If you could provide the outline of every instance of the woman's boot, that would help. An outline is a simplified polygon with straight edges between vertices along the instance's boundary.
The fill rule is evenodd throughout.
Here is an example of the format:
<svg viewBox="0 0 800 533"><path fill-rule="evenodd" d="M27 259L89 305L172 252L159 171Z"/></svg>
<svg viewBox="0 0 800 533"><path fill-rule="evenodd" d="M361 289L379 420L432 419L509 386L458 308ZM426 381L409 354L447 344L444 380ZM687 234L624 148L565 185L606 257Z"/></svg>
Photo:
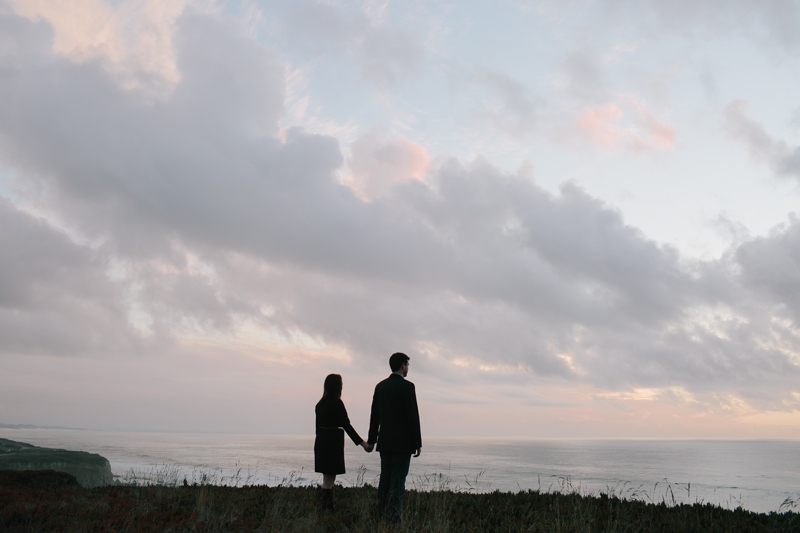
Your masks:
<svg viewBox="0 0 800 533"><path fill-rule="evenodd" d="M326 489L319 486L317 493L317 507L319 511L331 511L335 510L333 499L333 489Z"/></svg>
<svg viewBox="0 0 800 533"><path fill-rule="evenodd" d="M325 511L326 507L326 490L321 487L318 487L316 493L316 505L317 511L321 512Z"/></svg>
<svg viewBox="0 0 800 533"><path fill-rule="evenodd" d="M335 511L335 508L333 496L333 488L329 489L323 489L326 494L325 499L326 497L326 504L325 509L329 511Z"/></svg>

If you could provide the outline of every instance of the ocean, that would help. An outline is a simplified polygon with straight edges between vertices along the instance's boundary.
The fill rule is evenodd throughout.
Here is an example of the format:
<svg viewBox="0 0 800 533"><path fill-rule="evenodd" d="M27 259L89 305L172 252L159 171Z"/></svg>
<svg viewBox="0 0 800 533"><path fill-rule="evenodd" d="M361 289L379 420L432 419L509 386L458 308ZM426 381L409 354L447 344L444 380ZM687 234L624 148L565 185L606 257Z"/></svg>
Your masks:
<svg viewBox="0 0 800 533"><path fill-rule="evenodd" d="M603 492L654 502L680 503L709 502L728 508L742 507L757 512L786 510L785 501L800 499L800 441L788 440L542 440L499 438L426 437L421 457L413 459L407 487L428 490L443 488L468 491L573 490L586 494ZM109 459L114 475L124 480L165 478L169 481L208 481L227 484L316 484L321 477L313 471L313 436L117 432L82 430L0 428L0 437L37 445L98 453ZM346 452L347 474L336 478L344 487L365 482L375 484L379 471L379 455L375 452L368 454L347 439Z"/></svg>

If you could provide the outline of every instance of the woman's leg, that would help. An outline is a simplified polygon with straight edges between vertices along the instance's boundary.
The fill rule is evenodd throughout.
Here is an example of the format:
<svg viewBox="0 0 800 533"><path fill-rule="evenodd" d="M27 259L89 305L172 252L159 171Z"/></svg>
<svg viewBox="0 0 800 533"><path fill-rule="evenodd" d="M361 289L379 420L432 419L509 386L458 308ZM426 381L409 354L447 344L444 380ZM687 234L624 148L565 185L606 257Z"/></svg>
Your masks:
<svg viewBox="0 0 800 533"><path fill-rule="evenodd" d="M335 510L335 507L333 499L333 489L336 477L336 475L323 474L323 482L319 492L320 499L319 502L320 508L324 511L331 511Z"/></svg>

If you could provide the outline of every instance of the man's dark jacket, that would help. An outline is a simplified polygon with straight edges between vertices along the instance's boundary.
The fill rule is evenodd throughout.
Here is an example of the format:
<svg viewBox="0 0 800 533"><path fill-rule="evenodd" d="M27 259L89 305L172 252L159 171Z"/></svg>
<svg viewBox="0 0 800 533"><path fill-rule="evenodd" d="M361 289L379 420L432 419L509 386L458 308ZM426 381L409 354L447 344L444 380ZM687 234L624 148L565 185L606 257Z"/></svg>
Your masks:
<svg viewBox="0 0 800 533"><path fill-rule="evenodd" d="M377 442L377 448L379 452L413 453L422 446L421 437L420 421L414 384L398 374L393 374L376 385L372 404L368 440L369 444Z"/></svg>

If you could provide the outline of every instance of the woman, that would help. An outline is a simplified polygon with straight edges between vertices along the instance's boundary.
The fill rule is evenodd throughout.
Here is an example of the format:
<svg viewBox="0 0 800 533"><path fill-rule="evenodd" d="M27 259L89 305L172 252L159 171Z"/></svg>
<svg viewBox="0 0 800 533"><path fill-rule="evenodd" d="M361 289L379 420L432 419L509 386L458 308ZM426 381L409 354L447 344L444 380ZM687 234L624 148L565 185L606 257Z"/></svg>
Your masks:
<svg viewBox="0 0 800 533"><path fill-rule="evenodd" d="M316 419L316 436L314 448L315 458L315 471L323 474L323 480L320 496L322 509L333 509L333 488L336 475L345 473L344 452L344 430L356 445L360 445L367 451L371 451L372 446L368 445L358 434L350 423L345 407L341 399L342 385L342 377L337 374L330 374L325 378L323 396L315 407Z"/></svg>

